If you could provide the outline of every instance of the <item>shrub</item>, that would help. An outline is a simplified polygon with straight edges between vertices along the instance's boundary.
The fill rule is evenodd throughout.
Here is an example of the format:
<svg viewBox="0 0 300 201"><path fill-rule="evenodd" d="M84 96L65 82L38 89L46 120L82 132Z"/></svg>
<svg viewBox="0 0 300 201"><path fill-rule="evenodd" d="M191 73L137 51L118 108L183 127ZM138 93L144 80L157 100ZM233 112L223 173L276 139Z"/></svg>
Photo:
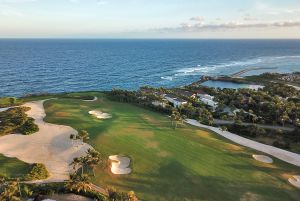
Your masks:
<svg viewBox="0 0 300 201"><path fill-rule="evenodd" d="M273 146L283 149L290 149L290 144L289 143L284 141L279 141L277 140L273 142Z"/></svg>
<svg viewBox="0 0 300 201"><path fill-rule="evenodd" d="M30 173L27 174L24 179L28 181L35 180L40 180L45 179L49 177L49 173L44 164L33 164Z"/></svg>
<svg viewBox="0 0 300 201"><path fill-rule="evenodd" d="M19 132L25 135L29 135L38 131L39 131L39 130L38 126L34 123L34 119L32 118L28 118L26 122L20 127L16 130Z"/></svg>
<svg viewBox="0 0 300 201"><path fill-rule="evenodd" d="M26 135L31 134L38 131L38 126L34 123L34 119L28 117L25 112L29 110L31 108L25 107L14 107L16 108L11 108L6 111L0 113L0 122L1 120L0 127L0 136L12 133L21 133Z"/></svg>

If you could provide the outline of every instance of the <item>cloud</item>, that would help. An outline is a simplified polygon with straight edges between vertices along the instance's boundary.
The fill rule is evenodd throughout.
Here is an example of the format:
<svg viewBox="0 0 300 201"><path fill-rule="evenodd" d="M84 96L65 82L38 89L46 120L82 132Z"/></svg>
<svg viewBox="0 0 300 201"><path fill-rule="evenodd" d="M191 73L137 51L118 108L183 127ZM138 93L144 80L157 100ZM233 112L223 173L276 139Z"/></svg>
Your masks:
<svg viewBox="0 0 300 201"><path fill-rule="evenodd" d="M254 29L252 28L257 28L261 29L266 28L282 28L299 27L300 29L300 21L286 21L282 22L274 22L266 23L268 22L254 23L247 23L231 22L215 24L207 24L197 23L195 24L183 23L178 27L167 27L159 29L157 29L157 31L176 32L195 32L216 31L222 31L233 30L249 28Z"/></svg>
<svg viewBox="0 0 300 201"><path fill-rule="evenodd" d="M249 14L246 14L243 19L245 21L257 21L258 19L254 17Z"/></svg>
<svg viewBox="0 0 300 201"><path fill-rule="evenodd" d="M190 18L190 21L203 22L204 20L204 18L200 16L196 16L198 17L194 17Z"/></svg>

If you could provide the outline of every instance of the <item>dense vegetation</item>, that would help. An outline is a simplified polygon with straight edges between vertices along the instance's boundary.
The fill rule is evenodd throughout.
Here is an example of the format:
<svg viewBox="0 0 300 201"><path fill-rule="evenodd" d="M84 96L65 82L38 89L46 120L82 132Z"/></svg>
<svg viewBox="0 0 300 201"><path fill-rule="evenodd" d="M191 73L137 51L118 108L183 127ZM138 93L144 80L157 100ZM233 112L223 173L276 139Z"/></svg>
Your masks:
<svg viewBox="0 0 300 201"><path fill-rule="evenodd" d="M227 106L239 109L237 113L236 119L244 122L248 122L266 124L280 124L278 125L292 124L296 126L300 126L299 122L300 112L300 102L293 100L300 97L300 92L292 87L286 85L278 84L267 85L264 89L256 91L249 89L241 89L237 90L231 89L215 89L213 93L219 103L220 108Z"/></svg>
<svg viewBox="0 0 300 201"><path fill-rule="evenodd" d="M3 112L0 112L0 136L12 133L20 133L26 135L28 135L38 131L39 130L38 126L34 123L34 119L28 117L26 113L24 113L30 109L31 108L23 107L14 107L16 108L11 108Z"/></svg>

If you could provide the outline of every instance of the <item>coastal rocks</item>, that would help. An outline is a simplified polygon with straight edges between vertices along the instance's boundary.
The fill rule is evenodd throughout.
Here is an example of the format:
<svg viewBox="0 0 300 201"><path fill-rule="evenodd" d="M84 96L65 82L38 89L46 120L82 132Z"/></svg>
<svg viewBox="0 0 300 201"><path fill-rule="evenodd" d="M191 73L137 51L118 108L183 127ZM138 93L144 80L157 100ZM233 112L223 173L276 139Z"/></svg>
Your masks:
<svg viewBox="0 0 300 201"><path fill-rule="evenodd" d="M252 155L252 157L256 160L261 162L270 164L273 163L273 159L267 156L263 155Z"/></svg>
<svg viewBox="0 0 300 201"><path fill-rule="evenodd" d="M132 170L129 167L130 163L130 159L127 157L125 157L117 155L111 155L113 156L109 156L109 158L111 161L111 172L114 174L119 174L117 175L126 174L130 174Z"/></svg>
<svg viewBox="0 0 300 201"><path fill-rule="evenodd" d="M89 111L89 114L94 116L99 119L108 119L113 117L110 115L111 114L100 112L102 111L96 110L91 110L93 111Z"/></svg>

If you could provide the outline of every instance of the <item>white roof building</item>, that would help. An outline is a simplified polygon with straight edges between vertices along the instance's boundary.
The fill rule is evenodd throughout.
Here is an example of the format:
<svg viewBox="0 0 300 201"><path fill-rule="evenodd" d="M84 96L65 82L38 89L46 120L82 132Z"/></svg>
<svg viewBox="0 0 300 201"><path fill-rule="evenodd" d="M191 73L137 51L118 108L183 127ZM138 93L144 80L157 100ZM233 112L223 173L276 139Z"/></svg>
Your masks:
<svg viewBox="0 0 300 201"><path fill-rule="evenodd" d="M180 106L188 103L187 101L182 99L170 94L166 94L165 93L164 98L174 105L174 107L180 107Z"/></svg>
<svg viewBox="0 0 300 201"><path fill-rule="evenodd" d="M214 111L218 106L218 103L214 101L212 100L214 100L214 96L212 96L208 94L202 93L198 93L197 96L199 97L199 101L200 101L209 106L213 108Z"/></svg>

